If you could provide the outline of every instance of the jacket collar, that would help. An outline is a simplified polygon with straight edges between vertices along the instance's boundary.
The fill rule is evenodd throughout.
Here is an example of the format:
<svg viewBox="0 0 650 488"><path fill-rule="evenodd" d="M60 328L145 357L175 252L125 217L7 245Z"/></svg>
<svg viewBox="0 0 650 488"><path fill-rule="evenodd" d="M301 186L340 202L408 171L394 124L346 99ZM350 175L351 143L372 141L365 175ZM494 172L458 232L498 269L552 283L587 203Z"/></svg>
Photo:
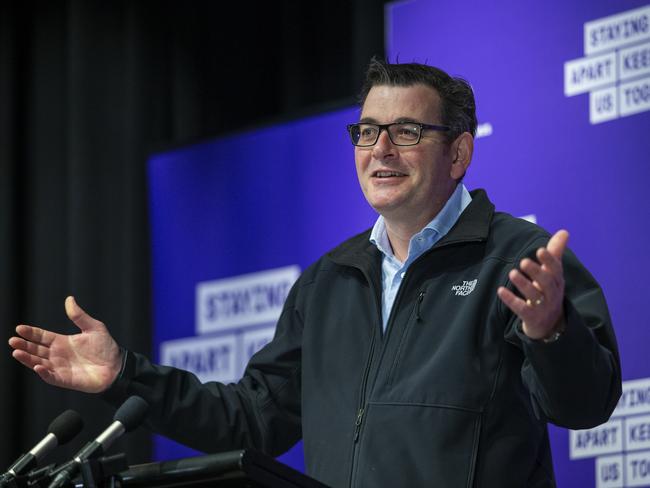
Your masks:
<svg viewBox="0 0 650 488"><path fill-rule="evenodd" d="M471 190L472 201L463 212L456 223L447 234L434 245L432 249L451 244L466 242L474 242L487 240L491 221L494 213L494 206L483 189ZM334 262L341 265L350 266L364 270L369 270L381 264L381 252L369 240L371 229L368 230L348 240L325 255Z"/></svg>

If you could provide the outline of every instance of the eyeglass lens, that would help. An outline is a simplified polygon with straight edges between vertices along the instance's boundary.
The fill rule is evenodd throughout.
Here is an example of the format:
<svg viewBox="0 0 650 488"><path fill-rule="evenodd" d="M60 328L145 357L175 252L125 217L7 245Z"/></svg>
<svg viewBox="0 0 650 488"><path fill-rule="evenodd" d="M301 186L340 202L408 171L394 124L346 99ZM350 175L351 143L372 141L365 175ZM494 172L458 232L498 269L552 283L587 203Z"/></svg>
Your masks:
<svg viewBox="0 0 650 488"><path fill-rule="evenodd" d="M392 143L398 145L413 145L419 142L421 129L419 125L411 123L395 123L387 126L387 130ZM354 145L369 146L374 145L377 141L381 131L381 127L374 124L354 124L351 128L351 134Z"/></svg>

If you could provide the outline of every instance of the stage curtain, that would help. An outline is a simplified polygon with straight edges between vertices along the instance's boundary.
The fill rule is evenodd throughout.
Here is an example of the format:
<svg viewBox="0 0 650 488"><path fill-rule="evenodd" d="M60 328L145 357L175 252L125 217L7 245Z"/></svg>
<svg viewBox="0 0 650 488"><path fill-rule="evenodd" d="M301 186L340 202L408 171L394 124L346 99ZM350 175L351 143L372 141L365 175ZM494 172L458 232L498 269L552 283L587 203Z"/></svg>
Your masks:
<svg viewBox="0 0 650 488"><path fill-rule="evenodd" d="M369 57L383 54L383 2L366 0L322 2L112 1L20 1L0 1L0 330L6 342L17 323L39 324L61 333L76 332L64 314L63 299L71 293L89 313L104 321L122 346L151 354L150 249L147 214L146 160L149 153L227 133L353 103ZM87 424L82 435L50 460L62 461L107 426L114 412L96 396L61 390L44 384L36 375L13 361L8 345L0 356L0 433L0 467L6 466L41 439L50 421L65 408L78 409ZM150 437L142 428L111 449L126 452L130 464L150 461Z"/></svg>

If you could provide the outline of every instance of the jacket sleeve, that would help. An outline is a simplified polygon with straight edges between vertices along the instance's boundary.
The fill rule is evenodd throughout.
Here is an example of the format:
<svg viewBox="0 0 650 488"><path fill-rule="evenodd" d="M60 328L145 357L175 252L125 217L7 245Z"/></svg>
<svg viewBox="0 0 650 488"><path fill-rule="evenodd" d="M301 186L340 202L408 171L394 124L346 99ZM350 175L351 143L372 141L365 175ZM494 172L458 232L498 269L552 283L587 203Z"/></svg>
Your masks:
<svg viewBox="0 0 650 488"><path fill-rule="evenodd" d="M607 421L616 406L621 393L621 376L620 363L616 340L605 298L599 285L571 251L566 249L563 259L565 286L564 309L566 328L558 340L550 343L531 339L522 332L520 319L511 312L506 335L520 346L524 354L524 360L521 372L523 382L529 390L534 409L539 417L560 426L573 429L591 428ZM527 254L533 256L534 250L546 242L537 242ZM507 287L514 288L509 282Z"/></svg>
<svg viewBox="0 0 650 488"><path fill-rule="evenodd" d="M145 425L155 432L203 452L216 452L244 448L255 448L274 456L285 452L301 438L300 406L301 392L300 376L301 362L302 322L294 305L297 285L293 286L278 322L273 340L251 358L243 377L238 383L225 385L217 382L202 383L192 373L171 367L155 365L142 355L128 351L119 377L103 395L108 402L116 406L132 395L139 395L151 405Z"/></svg>

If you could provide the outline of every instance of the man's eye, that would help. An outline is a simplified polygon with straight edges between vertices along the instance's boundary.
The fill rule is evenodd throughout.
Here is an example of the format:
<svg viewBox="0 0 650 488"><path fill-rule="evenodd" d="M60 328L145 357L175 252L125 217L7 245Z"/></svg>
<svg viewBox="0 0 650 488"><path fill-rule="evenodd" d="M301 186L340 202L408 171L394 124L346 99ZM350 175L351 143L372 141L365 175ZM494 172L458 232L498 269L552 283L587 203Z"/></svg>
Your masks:
<svg viewBox="0 0 650 488"><path fill-rule="evenodd" d="M401 136L408 137L412 137L417 136L418 130L417 132L417 128L413 127L407 127L409 126L405 127L400 127L399 130L398 134Z"/></svg>

